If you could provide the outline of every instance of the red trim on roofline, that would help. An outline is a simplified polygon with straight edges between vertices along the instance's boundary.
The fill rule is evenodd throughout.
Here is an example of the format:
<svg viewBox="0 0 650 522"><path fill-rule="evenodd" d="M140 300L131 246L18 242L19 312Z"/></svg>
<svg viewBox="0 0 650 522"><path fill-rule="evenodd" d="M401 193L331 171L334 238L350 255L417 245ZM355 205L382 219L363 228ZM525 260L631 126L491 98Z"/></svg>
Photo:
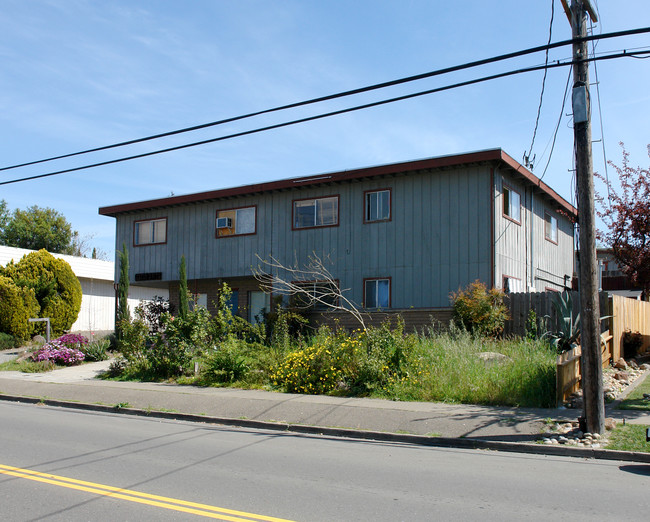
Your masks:
<svg viewBox="0 0 650 522"><path fill-rule="evenodd" d="M119 214L134 211L194 203L231 197L249 195L306 186L312 186L324 183L338 182L419 170L459 166L465 164L492 161L501 161L510 167L550 196L564 211L577 217L577 210L552 189L501 149L490 149L482 151L437 157L391 164L297 178L292 178L269 182L157 199L103 207L99 208L99 214L114 217Z"/></svg>

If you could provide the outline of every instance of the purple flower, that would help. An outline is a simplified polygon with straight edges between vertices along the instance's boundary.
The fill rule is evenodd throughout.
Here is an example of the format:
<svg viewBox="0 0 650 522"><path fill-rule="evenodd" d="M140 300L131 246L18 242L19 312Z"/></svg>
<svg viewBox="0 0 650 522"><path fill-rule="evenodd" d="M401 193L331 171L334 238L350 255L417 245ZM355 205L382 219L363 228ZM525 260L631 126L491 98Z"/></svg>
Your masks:
<svg viewBox="0 0 650 522"><path fill-rule="evenodd" d="M67 346L58 339L56 339L49 342L32 354L31 359L37 362L42 361L51 361L57 364L68 365L78 364L84 360L85 356L82 352L74 348Z"/></svg>
<svg viewBox="0 0 650 522"><path fill-rule="evenodd" d="M55 340L66 346L78 348L84 345L88 344L89 340L84 336L80 334L66 334Z"/></svg>

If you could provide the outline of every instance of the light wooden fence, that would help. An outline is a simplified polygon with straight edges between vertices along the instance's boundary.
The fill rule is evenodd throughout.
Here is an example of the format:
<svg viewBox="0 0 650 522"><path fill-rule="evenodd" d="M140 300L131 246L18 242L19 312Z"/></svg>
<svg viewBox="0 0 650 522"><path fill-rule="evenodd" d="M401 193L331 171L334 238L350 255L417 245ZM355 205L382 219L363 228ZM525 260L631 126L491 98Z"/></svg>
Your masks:
<svg viewBox="0 0 650 522"><path fill-rule="evenodd" d="M634 333L640 333L643 341L641 352L646 352L650 350L650 302L639 301L620 296L614 295L611 298L609 312L612 316L613 355L615 361L627 354L623 354L623 337L626 331Z"/></svg>
<svg viewBox="0 0 650 522"><path fill-rule="evenodd" d="M557 404L560 405L569 398L570 395L580 389L581 385L582 372L581 359L582 352L580 346L577 346L573 349L558 355L556 361L556 394ZM608 330L601 334L601 359L603 368L608 367L612 359L613 341L613 337Z"/></svg>
<svg viewBox="0 0 650 522"><path fill-rule="evenodd" d="M558 292L533 292L531 293L510 293L506 295L506 304L508 305L510 318L505 322L504 331L505 335L525 336L527 332L527 322L530 310L534 311L539 321L543 322L541 326L544 331L556 331L559 319L553 303L558 297ZM609 315L608 292L601 292L599 297L601 316ZM579 314L580 302L579 293L574 291L570 293L573 306L573 319ZM607 321L603 321L602 332L610 328Z"/></svg>
<svg viewBox="0 0 650 522"><path fill-rule="evenodd" d="M600 304L601 316L612 316L602 321L601 338L601 351L603 367L607 367L624 356L623 338L626 331L641 334L643 342L641 352L650 352L650 303L635 300L602 292L600 296ZM544 293L517 293L508 295L506 301L510 309L510 317L505 326L505 334L525 336L529 311L534 310L537 317L544 322L544 329L553 331L558 323L557 313L552 303L558 296L552 292ZM557 393L558 403L565 401L569 396L580 388L581 380L581 351L579 347L557 356ZM577 292L572 292L572 298L575 309L574 316L579 312L579 296Z"/></svg>

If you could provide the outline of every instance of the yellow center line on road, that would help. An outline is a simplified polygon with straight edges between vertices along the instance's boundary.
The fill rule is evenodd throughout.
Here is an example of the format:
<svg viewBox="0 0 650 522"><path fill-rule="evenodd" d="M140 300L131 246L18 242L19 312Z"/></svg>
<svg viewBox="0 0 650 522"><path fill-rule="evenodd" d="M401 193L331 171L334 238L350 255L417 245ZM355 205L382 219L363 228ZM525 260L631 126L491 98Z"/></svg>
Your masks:
<svg viewBox="0 0 650 522"><path fill-rule="evenodd" d="M155 495L61 476L25 469L0 464L0 473L11 476L73 489L147 505L193 514L210 518L235 522L250 522L254 521L277 522L291 522L284 519L260 515L177 499Z"/></svg>

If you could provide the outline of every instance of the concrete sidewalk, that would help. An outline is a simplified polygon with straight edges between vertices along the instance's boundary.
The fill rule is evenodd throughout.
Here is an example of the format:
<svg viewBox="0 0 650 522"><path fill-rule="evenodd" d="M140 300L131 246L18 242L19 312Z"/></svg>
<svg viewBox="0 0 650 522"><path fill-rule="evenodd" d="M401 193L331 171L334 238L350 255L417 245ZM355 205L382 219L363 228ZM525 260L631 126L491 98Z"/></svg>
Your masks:
<svg viewBox="0 0 650 522"><path fill-rule="evenodd" d="M465 447L469 441L485 441L522 444L534 442L547 427L546 419L561 420L576 420L581 410L514 408L415 402L398 402L385 400L304 395L224 388L205 388L153 383L102 381L94 377L108 367L108 361L61 369L41 374L27 374L19 372L0 372L0 398L7 400L18 400L22 398L45 399L55 403L64 402L83 407L162 415L172 418L186 418L190 415L207 422L251 425L249 421L278 424L287 429L306 427L352 430L351 436L367 432L388 434L425 436L462 441ZM607 415L618 419L650 425L650 417L644 412L609 410Z"/></svg>

